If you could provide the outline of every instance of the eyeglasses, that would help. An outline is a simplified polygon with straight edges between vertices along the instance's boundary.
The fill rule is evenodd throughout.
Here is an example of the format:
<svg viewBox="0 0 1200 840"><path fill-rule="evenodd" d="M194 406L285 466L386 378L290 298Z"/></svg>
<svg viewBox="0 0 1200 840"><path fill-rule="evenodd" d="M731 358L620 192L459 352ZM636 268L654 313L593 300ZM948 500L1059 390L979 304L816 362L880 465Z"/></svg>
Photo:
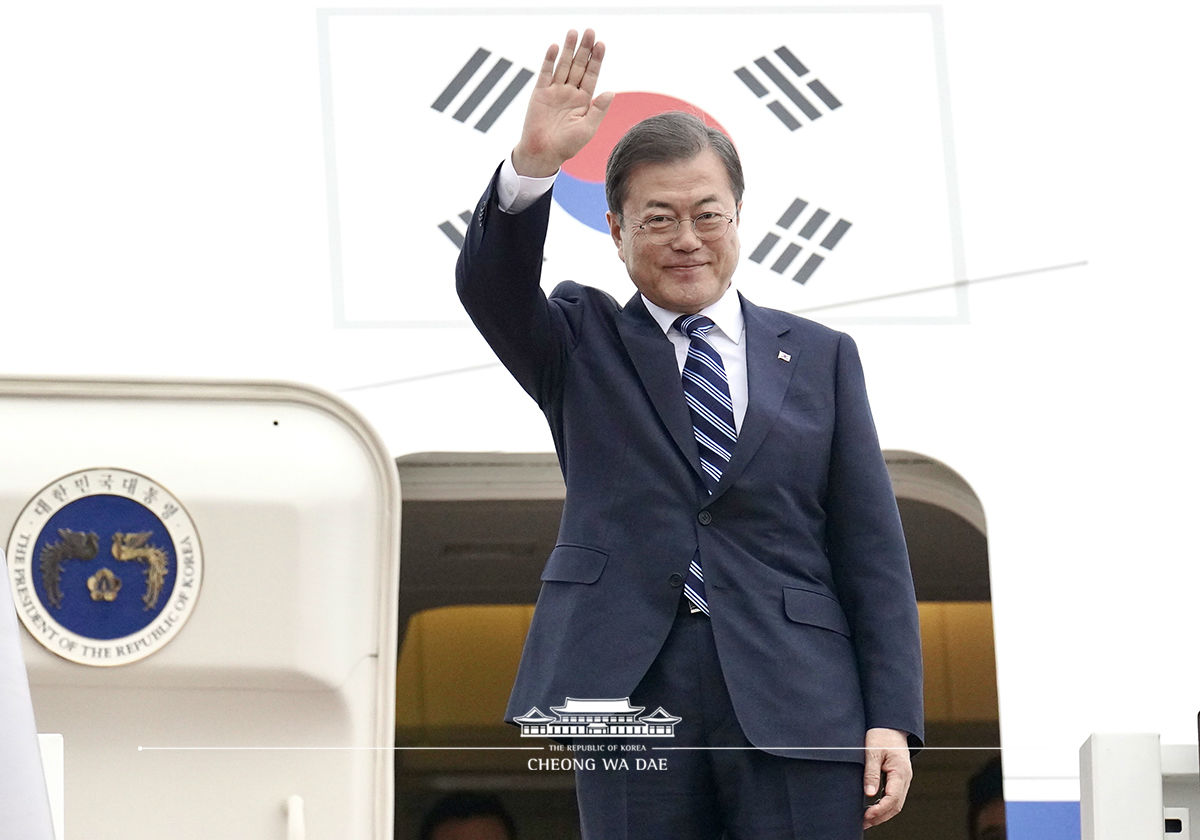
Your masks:
<svg viewBox="0 0 1200 840"><path fill-rule="evenodd" d="M676 237L683 222L690 222L695 235L702 241L711 241L721 238L727 231L735 219L732 215L716 212L705 212L689 219L677 219L671 216L661 215L652 216L640 221L633 220L633 226L637 233L644 234L647 242L660 245L669 243Z"/></svg>

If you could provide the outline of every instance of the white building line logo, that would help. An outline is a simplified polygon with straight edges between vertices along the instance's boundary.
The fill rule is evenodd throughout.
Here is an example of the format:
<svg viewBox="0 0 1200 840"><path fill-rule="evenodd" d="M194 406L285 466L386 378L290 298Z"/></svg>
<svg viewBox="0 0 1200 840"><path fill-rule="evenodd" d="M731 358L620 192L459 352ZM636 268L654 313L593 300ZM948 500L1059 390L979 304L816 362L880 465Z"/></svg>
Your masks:
<svg viewBox="0 0 1200 840"><path fill-rule="evenodd" d="M514 722L520 724L522 737L582 736L596 738L637 737L674 737L674 728L682 718L668 714L661 706L649 715L642 715L646 708L632 706L628 697L620 699L580 699L567 697L563 706L550 708L557 715L550 717L534 707L524 715L514 718Z"/></svg>

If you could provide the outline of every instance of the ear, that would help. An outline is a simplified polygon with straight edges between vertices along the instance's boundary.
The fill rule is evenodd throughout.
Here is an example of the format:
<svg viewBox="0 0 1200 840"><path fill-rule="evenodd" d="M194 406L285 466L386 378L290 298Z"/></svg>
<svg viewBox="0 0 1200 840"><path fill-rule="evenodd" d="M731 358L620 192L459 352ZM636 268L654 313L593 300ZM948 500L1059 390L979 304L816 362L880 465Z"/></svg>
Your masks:
<svg viewBox="0 0 1200 840"><path fill-rule="evenodd" d="M623 262L625 258L623 249L624 239L624 232L621 227L620 217L610 211L606 211L606 220L610 227L610 232L615 245Z"/></svg>

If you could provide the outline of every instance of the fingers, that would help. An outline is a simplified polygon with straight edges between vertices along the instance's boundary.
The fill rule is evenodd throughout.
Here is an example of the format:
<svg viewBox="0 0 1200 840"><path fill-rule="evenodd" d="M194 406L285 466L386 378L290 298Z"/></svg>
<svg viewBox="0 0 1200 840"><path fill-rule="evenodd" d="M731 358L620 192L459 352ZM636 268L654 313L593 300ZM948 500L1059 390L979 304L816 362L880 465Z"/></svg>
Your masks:
<svg viewBox="0 0 1200 840"><path fill-rule="evenodd" d="M594 29L586 29L580 41L576 30L569 30L559 53L556 45L548 49L541 71L541 80L547 83L560 84L583 89L590 93L595 87L604 53L604 44L596 41ZM557 66L553 64L558 57ZM546 72L552 67L552 72Z"/></svg>
<svg viewBox="0 0 1200 840"><path fill-rule="evenodd" d="M583 74L580 81L580 87L591 94L596 88L601 67L605 53L605 45L601 42L594 42L590 49L589 60L584 68Z"/></svg>
<svg viewBox="0 0 1200 840"><path fill-rule="evenodd" d="M587 28L576 51L570 67L567 83L581 87L593 59L593 49L595 45L595 34L593 30Z"/></svg>
<svg viewBox="0 0 1200 840"><path fill-rule="evenodd" d="M865 811L863 819L863 828L867 829L887 821L900 813L904 805L907 796L908 784L897 771L888 774L885 784L884 795L880 800Z"/></svg>
<svg viewBox="0 0 1200 840"><path fill-rule="evenodd" d="M604 115L615 98L615 93L611 92L606 92L595 98L592 103L592 109L597 112L596 121L602 120Z"/></svg>
<svg viewBox="0 0 1200 840"><path fill-rule="evenodd" d="M568 31L564 41L557 67L554 72L553 83L564 84L568 82L569 73L575 59L575 49L578 36L577 31L573 29Z"/></svg>
<svg viewBox="0 0 1200 840"><path fill-rule="evenodd" d="M868 749L865 754L863 781L864 794L869 797L873 797L877 792L879 787L881 771L882 752L874 749Z"/></svg>
<svg viewBox="0 0 1200 840"><path fill-rule="evenodd" d="M880 774L884 775L883 797L864 812L863 822L864 829L883 823L900 813L905 803L913 773L908 748L888 748L868 748L865 755L864 776L864 792L869 796L873 796L879 790Z"/></svg>
<svg viewBox="0 0 1200 840"><path fill-rule="evenodd" d="M557 44L552 44L548 48L545 54L539 74L537 85L544 87L550 84L554 74L555 68L554 64L558 54L559 49Z"/></svg>

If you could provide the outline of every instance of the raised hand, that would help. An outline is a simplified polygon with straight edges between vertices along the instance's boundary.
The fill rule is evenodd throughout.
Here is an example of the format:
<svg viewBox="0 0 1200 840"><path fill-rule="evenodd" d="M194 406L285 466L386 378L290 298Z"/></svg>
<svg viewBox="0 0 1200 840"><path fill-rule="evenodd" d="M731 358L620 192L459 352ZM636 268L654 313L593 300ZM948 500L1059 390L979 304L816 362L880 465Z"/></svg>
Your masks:
<svg viewBox="0 0 1200 840"><path fill-rule="evenodd" d="M593 98L605 49L603 43L596 41L594 30L587 29L576 47L578 35L574 29L568 32L559 57L559 45L551 45L547 50L529 102L521 138L513 152L513 166L521 176L546 177L555 174L564 162L576 154L595 134L615 95L609 91Z"/></svg>

